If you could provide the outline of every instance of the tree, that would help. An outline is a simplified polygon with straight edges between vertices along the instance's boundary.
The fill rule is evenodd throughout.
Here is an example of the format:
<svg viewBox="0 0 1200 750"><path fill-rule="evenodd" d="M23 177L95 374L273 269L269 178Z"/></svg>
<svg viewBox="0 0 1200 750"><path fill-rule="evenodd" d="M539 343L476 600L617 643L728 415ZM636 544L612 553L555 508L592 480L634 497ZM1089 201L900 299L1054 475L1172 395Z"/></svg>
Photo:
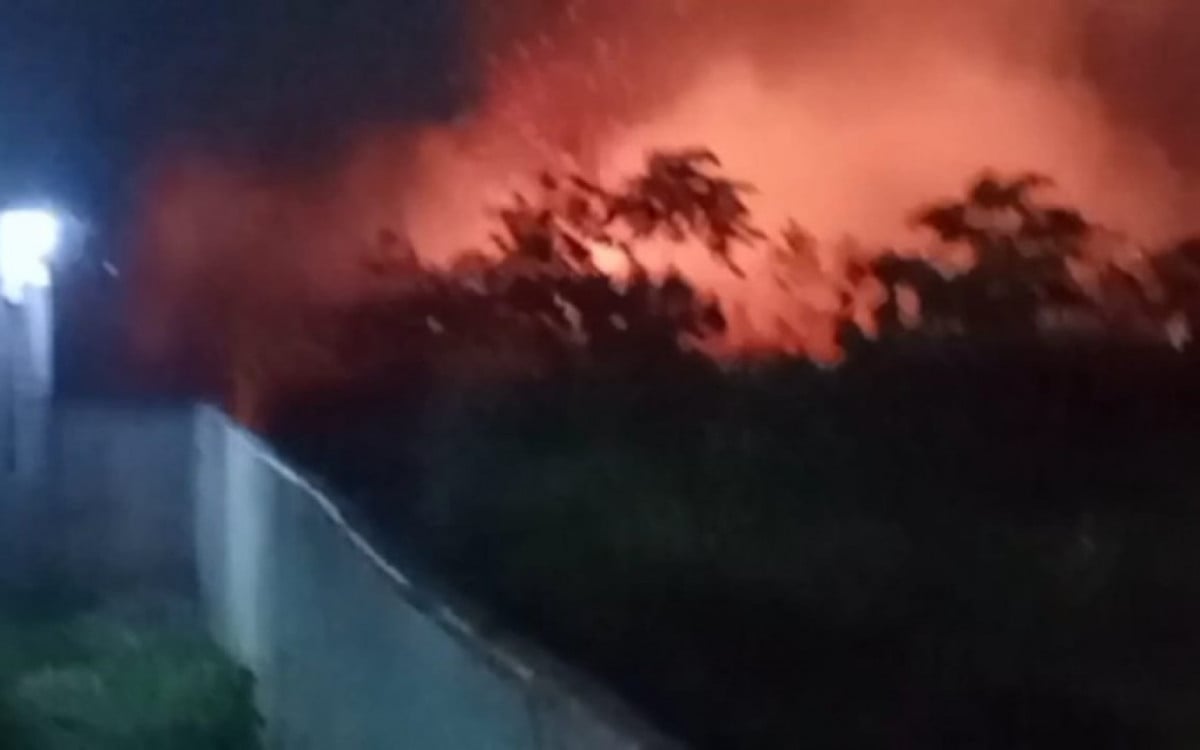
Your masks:
<svg viewBox="0 0 1200 750"><path fill-rule="evenodd" d="M380 290L345 312L336 345L338 356L360 380L390 379L397 385L408 377L423 382L435 377L505 378L515 372L545 372L574 363L595 368L644 368L687 358L691 343L724 333L726 322L719 304L675 271L654 274L640 262L634 248L639 239L658 235L676 241L697 240L733 269L732 243L755 236L742 195L749 188L710 172L715 159L701 150L650 155L645 173L610 191L577 176L541 175L537 195L514 194L496 211L497 225L489 248L464 256L447 271L423 266L415 253L404 251L402 260L387 260L408 245L391 231L380 236L381 249L367 260ZM623 271L601 268L600 254L623 257Z"/></svg>
<svg viewBox="0 0 1200 750"><path fill-rule="evenodd" d="M964 243L974 254L969 270L954 275L930 262L888 251L871 263L871 270L893 293L880 311L881 323L886 330L897 330L904 316L900 306L903 290L911 290L920 301L923 325L940 330L954 330L977 337L1028 335L1036 333L1043 312L1056 308L1088 308L1093 302L1071 275L1071 261L1080 257L1094 227L1076 210L1056 205L1043 206L1035 200L1035 190L1051 183L1047 178L1032 173L1007 180L987 173L976 181L963 199L937 204L920 211L915 217L916 225L931 230L941 243Z"/></svg>

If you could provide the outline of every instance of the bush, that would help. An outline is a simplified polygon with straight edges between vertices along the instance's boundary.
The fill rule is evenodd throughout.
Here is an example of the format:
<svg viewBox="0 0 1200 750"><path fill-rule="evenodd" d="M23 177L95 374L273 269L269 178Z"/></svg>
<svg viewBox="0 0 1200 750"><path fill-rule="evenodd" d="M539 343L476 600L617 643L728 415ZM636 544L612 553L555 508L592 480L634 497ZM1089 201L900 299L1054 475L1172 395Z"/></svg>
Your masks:
<svg viewBox="0 0 1200 750"><path fill-rule="evenodd" d="M384 424L357 423L395 440L353 444L371 455L347 455L338 439L308 457L355 493L407 550L421 550L433 567L510 623L605 680L663 726L699 747L1187 747L1200 738L1190 701L1200 682L1177 666L1200 658L1199 557L1189 539L1196 525L1189 460L1200 422L1193 363L1162 347L959 347L943 342L935 348L867 353L831 374L795 362L725 374L563 379L462 396L450 411ZM385 482L388 469L403 464L406 482Z"/></svg>
<svg viewBox="0 0 1200 750"><path fill-rule="evenodd" d="M0 745L15 750L123 750L133 748L183 750L254 750L259 747L260 720L253 705L253 678L195 630L174 624L150 623L105 612L67 619L13 615L0 622Z"/></svg>

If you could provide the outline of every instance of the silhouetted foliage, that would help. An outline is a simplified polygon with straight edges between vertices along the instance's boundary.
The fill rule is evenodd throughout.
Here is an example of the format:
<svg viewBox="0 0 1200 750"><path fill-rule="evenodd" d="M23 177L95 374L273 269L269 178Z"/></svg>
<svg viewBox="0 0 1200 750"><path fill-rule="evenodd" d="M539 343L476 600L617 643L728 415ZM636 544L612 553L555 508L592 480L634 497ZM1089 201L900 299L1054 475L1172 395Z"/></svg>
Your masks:
<svg viewBox="0 0 1200 750"><path fill-rule="evenodd" d="M491 237L495 255L469 255L448 271L423 267L407 252L402 263L373 262L371 270L388 283L381 294L356 306L350 314L344 350L350 361L373 361L372 367L414 365L452 350L484 345L493 356L501 346L536 369L581 359L590 366L643 366L681 356L691 343L724 332L726 323L719 304L675 271L652 277L626 242L613 236L618 223L630 228L635 238L659 233L675 241L697 236L720 258L731 265L730 242L751 235L740 185L704 172L710 158L701 152L650 156L647 175L631 181L626 192L612 193L579 178L540 177L541 194L534 199L518 192L496 212L498 227ZM606 273L596 264L596 251L621 256L624 273ZM403 243L391 232L380 239L390 249Z"/></svg>
<svg viewBox="0 0 1200 750"><path fill-rule="evenodd" d="M1200 238L1190 238L1176 244L1165 252L1155 255L1151 260L1153 277L1159 286L1157 296L1143 294L1144 304L1153 305L1160 311L1160 317L1169 317L1173 314L1179 316L1177 323L1187 328L1178 334L1186 340L1190 340L1195 330L1200 330Z"/></svg>
<svg viewBox="0 0 1200 750"><path fill-rule="evenodd" d="M1088 307L1093 303L1070 274L1069 261L1079 257L1093 227L1079 212L1058 205L1042 206L1035 199L1034 190L1051 182L1041 175L1024 175L1008 180L985 174L969 190L965 198L932 206L916 214L916 225L932 230L942 243L965 243L974 255L970 269L956 274L942 272L925 260L886 253L873 262L872 271L892 289L902 286L912 289L920 299L923 324L940 329L951 329L975 336L1032 334L1038 330L1039 314L1049 308ZM900 316L893 298L880 314L885 325L894 328Z"/></svg>
<svg viewBox="0 0 1200 750"><path fill-rule="evenodd" d="M657 153L650 156L645 173L628 181L618 194L609 193L591 183L577 180L576 184L601 199L605 208L604 227L621 220L631 229L635 237L644 238L661 234L674 241L681 241L690 235L698 238L735 273L743 274L732 255L733 244L765 239L765 234L753 225L743 194L752 189L749 184L729 179L715 172L722 165L717 156L707 149L688 149L678 151Z"/></svg>
<svg viewBox="0 0 1200 750"><path fill-rule="evenodd" d="M647 171L614 193L576 177L541 176L538 195L515 195L498 211L492 253L464 257L448 272L425 268L393 237L403 262L379 265L383 293L358 308L346 342L347 356L376 357L383 388L354 404L315 400L283 430L294 450L356 494L369 517L494 613L616 686L650 716L697 747L1134 747L1193 746L1200 732L1189 703L1197 681L1176 667L1200 653L1191 585L1179 577L1193 558L1190 477L1178 471L1197 431L1194 367L1153 341L1153 330L1181 312L1200 320L1200 240L1149 255L1109 253L1110 234L1075 210L1042 201L1046 177L983 175L958 199L924 209L914 218L936 245L847 261L825 272L816 243L794 223L764 242L742 200L748 187L718 176L711 154L684 152L651 159ZM743 368L663 367L683 361L688 340L720 335L726 326L720 307L677 274L654 276L638 261L638 241L696 239L736 272L735 246L772 254L773 289L799 294L811 278L833 291L832 316L865 349L831 375L795 359ZM490 368L506 345L557 375L453 394L444 400L396 399L398 376L479 346ZM1095 323L1102 335L1046 339L1063 311ZM870 321L860 316L863 298L874 284L890 292ZM943 245L966 247L975 261L953 269L944 263ZM870 347L875 326L893 346Z"/></svg>

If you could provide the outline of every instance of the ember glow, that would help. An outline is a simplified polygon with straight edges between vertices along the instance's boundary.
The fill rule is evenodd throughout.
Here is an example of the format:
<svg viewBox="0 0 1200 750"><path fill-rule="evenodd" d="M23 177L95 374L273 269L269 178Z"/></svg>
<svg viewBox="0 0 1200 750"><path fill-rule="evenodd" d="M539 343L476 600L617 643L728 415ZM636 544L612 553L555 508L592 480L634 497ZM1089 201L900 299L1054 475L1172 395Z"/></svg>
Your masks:
<svg viewBox="0 0 1200 750"><path fill-rule="evenodd" d="M822 3L791 0L518 0L501 4L480 1L473 37L483 92L469 113L455 122L364 126L337 166L296 175L261 164L236 163L201 153L164 153L148 173L138 236L147 319L160 328L140 331L148 352L163 354L177 327L218 302L208 280L228 278L221 294L248 297L247 312L351 301L362 289L361 258L374 251L381 230L395 232L427 262L449 264L468 250L487 249L497 206L543 170L575 172L608 185L635 171L652 149L704 146L720 156L728 173L755 186L750 204L757 226L777 238L794 222L813 237L808 252L783 256L766 246L738 250L739 277L702 248L663 241L638 244L639 260L662 271L672 266L722 299L732 324L726 351L785 349L835 359L833 315L843 309L847 263L883 248L929 252L928 242L911 231L911 211L927 201L958 193L983 167L1012 172L1032 169L1055 176L1063 201L1149 242L1183 232L1196 194L1189 173L1173 168L1158 131L1116 106L1108 87L1087 69L1099 44L1143 44L1161 32L1175 5L1167 1L1115 4L1089 0L848 0ZM855 284L851 315L867 329L879 288ZM617 249L599 244L593 248L596 265L619 275L625 261Z"/></svg>

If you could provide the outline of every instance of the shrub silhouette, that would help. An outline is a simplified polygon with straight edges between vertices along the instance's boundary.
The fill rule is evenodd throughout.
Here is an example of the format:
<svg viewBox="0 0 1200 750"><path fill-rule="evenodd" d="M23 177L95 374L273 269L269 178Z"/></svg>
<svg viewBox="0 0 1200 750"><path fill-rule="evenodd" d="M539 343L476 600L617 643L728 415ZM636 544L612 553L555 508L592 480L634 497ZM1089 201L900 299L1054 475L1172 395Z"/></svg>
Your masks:
<svg viewBox="0 0 1200 750"><path fill-rule="evenodd" d="M886 252L871 264L871 271L893 290L903 287L913 290L921 302L923 324L933 328L949 328L973 336L1033 335L1038 329L1039 313L1050 307L1087 308L1093 303L1070 274L1069 262L1079 258L1094 227L1077 211L1063 206L1038 204L1034 192L1051 181L1035 173L1006 179L987 174L978 179L963 199L933 205L915 214L915 224L930 231L943 243L964 243L974 253L971 268L958 275L946 274L927 261ZM881 311L881 324L890 331L901 326L896 293Z"/></svg>

